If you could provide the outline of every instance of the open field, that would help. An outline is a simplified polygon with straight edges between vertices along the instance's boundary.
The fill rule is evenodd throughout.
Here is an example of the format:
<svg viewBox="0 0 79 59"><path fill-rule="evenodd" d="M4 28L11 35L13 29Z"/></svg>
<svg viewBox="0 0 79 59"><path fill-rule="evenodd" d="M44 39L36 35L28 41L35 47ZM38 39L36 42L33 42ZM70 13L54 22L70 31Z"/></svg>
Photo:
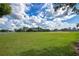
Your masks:
<svg viewBox="0 0 79 59"><path fill-rule="evenodd" d="M14 56L19 55L37 55L35 56L39 55L43 56L46 55L44 56L48 55L53 56L53 55L57 56L55 55L61 56L59 55L64 56L62 55L67 56L65 55L70 56L75 55L74 52L73 46L72 48L73 42L74 42L79 39L79 32L15 32L5 33L7 32L1 33L0 31L0 55L16 55Z"/></svg>

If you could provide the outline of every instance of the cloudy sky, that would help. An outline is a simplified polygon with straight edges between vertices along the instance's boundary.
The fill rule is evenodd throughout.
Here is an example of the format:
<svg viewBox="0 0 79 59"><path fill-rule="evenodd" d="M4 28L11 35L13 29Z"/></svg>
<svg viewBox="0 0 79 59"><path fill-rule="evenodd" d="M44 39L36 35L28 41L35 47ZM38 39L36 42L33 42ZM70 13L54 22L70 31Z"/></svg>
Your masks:
<svg viewBox="0 0 79 59"><path fill-rule="evenodd" d="M10 4L10 5L12 8L12 13L9 15L4 16L1 18L0 19L0 29L7 29L12 30L24 27L35 28L39 26L40 27L52 30L54 29L58 29L72 27L70 28L76 27L76 24L79 23L79 15L78 15L73 12L72 11L71 7L69 10L67 5L67 7L62 7L60 8L56 11L54 11L54 6L56 5L49 3L32 3L22 4L24 3L20 4L22 3L18 3L16 4ZM76 7L77 8L79 9L79 4L77 4Z"/></svg>

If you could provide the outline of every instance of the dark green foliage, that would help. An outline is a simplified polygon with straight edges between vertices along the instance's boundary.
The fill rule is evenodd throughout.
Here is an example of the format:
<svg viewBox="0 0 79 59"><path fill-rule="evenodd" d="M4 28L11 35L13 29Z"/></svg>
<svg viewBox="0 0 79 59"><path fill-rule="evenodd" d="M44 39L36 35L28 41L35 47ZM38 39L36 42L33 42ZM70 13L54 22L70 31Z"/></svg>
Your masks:
<svg viewBox="0 0 79 59"><path fill-rule="evenodd" d="M1 32L11 32L8 30L3 30L5 29L1 30L0 31Z"/></svg>
<svg viewBox="0 0 79 59"><path fill-rule="evenodd" d="M30 28L26 31L29 32L34 32L36 31L31 28Z"/></svg>
<svg viewBox="0 0 79 59"><path fill-rule="evenodd" d="M11 12L11 6L10 8L9 4L4 3L6 4L3 3L1 4L0 5L0 17L2 17L4 15L10 14Z"/></svg>
<svg viewBox="0 0 79 59"><path fill-rule="evenodd" d="M15 29L15 32L23 32L23 29L21 28L19 29Z"/></svg>
<svg viewBox="0 0 79 59"><path fill-rule="evenodd" d="M15 32L47 32L51 30L47 29L44 29L40 27L34 28L22 27L24 28L16 29L15 28Z"/></svg>

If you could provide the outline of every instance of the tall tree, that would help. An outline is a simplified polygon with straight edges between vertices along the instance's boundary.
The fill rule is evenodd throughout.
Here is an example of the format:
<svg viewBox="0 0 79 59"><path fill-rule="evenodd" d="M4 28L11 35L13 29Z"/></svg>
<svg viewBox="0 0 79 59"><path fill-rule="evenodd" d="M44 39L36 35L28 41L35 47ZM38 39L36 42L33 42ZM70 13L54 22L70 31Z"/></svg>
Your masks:
<svg viewBox="0 0 79 59"><path fill-rule="evenodd" d="M5 3L1 3L0 6L0 17L4 16L2 15L7 15L11 13L11 8L9 4Z"/></svg>

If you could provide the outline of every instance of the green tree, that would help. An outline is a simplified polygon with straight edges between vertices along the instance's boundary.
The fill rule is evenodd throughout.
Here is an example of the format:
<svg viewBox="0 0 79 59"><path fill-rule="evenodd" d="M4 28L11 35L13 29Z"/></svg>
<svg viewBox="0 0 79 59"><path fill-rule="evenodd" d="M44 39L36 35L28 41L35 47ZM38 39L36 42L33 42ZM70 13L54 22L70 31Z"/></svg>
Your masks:
<svg viewBox="0 0 79 59"><path fill-rule="evenodd" d="M7 15L11 13L11 8L9 4L5 3L1 3L0 6L0 17L4 16L2 15Z"/></svg>

